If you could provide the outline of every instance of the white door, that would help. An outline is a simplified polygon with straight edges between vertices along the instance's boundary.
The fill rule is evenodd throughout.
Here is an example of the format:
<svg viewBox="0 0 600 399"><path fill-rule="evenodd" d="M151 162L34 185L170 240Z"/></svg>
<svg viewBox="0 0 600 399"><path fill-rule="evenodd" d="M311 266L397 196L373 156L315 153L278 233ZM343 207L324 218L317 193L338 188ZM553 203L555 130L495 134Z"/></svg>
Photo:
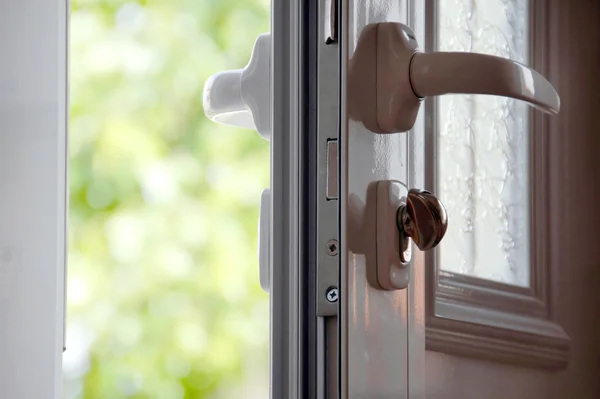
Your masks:
<svg viewBox="0 0 600 399"><path fill-rule="evenodd" d="M0 143L0 397L10 399L58 398L60 394L61 376L61 360L64 343L64 287L66 252L67 176L67 1L32 1L6 0L0 6Z"/></svg>
<svg viewBox="0 0 600 399"><path fill-rule="evenodd" d="M561 2L549 0L359 1L341 2L340 43L342 50L342 123L340 133L341 175L340 362L341 398L599 398L598 302L600 251L595 243L600 213L594 207L600 188L596 175L600 164L597 155L597 66L599 43L597 22L600 8L594 2ZM399 91L402 78L418 93L425 86L432 92L445 92L435 84L459 87L466 79L489 75L478 84L495 86L503 77L488 65L480 65L467 75L455 69L451 81L433 80L434 74L454 66L453 60L440 58L424 72L419 65L403 64L403 53L391 40L416 40L421 51L454 51L492 54L524 63L547 77L560 94L562 107L559 116L548 116L517 101L498 97L466 95L427 97L408 133L378 134L402 123L413 104L393 102L404 97L377 81L393 61L399 73L384 76ZM408 268L393 258L380 259L390 245L381 214L390 202L378 183L396 179L409 188L428 189L446 205L449 229L439 247L426 253L414 248ZM398 22L409 26L413 33L382 36L375 23ZM526 91L542 97L548 91L531 89L536 74L526 72L521 82ZM383 49L396 51L383 62L376 55ZM400 289L402 277L409 278L407 288ZM414 80L422 77L429 74L415 90ZM486 93L472 87L464 93ZM406 195L401 185L396 195Z"/></svg>

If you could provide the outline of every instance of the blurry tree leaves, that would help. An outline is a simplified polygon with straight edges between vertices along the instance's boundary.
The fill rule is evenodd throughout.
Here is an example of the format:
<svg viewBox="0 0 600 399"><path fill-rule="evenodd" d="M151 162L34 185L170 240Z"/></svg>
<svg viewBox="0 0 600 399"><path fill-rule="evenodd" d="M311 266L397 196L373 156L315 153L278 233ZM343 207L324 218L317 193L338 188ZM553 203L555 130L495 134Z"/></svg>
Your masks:
<svg viewBox="0 0 600 399"><path fill-rule="evenodd" d="M202 91L205 80L219 70L240 68L247 63L256 36L269 30L269 2L262 0L150 0L131 2L112 0L72 0L71 39L70 216L67 351L64 358L65 398L106 399L135 398L248 398L266 396L268 380L268 298L259 287L256 248L257 220L261 190L268 186L269 145L255 132L218 125L205 119L202 107Z"/></svg>

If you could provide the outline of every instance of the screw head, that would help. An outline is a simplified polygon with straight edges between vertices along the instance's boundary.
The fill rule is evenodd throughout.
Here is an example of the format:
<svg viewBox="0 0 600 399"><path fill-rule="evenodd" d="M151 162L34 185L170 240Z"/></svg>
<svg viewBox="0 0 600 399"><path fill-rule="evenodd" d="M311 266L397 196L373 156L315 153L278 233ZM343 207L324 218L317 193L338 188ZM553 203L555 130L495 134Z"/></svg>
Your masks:
<svg viewBox="0 0 600 399"><path fill-rule="evenodd" d="M334 256L338 254L339 247L338 242L338 241L334 239L332 239L328 241L326 245L326 249L329 256Z"/></svg>
<svg viewBox="0 0 600 399"><path fill-rule="evenodd" d="M328 302L333 303L337 302L339 295L338 288L336 287L329 287L326 292L326 298Z"/></svg>

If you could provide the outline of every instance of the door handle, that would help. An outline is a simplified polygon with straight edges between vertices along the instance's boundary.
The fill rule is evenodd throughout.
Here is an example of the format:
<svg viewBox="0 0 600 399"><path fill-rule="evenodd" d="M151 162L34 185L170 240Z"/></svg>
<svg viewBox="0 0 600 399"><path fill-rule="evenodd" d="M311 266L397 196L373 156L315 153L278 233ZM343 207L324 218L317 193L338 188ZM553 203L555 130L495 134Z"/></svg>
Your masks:
<svg viewBox="0 0 600 399"><path fill-rule="evenodd" d="M541 75L536 71L515 61L491 55L463 52L434 52L430 53L415 53L410 63L410 80L413 91L419 97L449 94L484 94L508 97L524 101L546 113L557 114L560 109L560 99L554 87Z"/></svg>
<svg viewBox="0 0 600 399"><path fill-rule="evenodd" d="M448 94L481 94L503 96L525 101L543 112L554 114L560 111L560 99L554 87L538 72L520 63L500 57L482 54L453 52L438 52L424 53L419 50L416 38L411 29L400 23L378 23L365 28L361 34L349 70L348 100L350 117L362 121L368 129L376 133L391 133L408 131L413 127L422 101L424 97Z"/></svg>
<svg viewBox="0 0 600 399"><path fill-rule="evenodd" d="M270 74L270 60L271 42L270 33L265 33L258 36L253 49L248 65L242 69L220 72L210 77L205 84L203 92L203 106L207 117L216 122L229 125L254 129L264 138L269 140L271 133Z"/></svg>

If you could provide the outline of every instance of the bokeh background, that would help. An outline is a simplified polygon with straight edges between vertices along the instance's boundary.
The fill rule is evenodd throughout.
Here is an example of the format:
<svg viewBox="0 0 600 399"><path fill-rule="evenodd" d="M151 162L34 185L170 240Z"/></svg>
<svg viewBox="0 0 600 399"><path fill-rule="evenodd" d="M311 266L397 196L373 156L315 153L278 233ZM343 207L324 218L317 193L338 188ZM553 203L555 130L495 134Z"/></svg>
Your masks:
<svg viewBox="0 0 600 399"><path fill-rule="evenodd" d="M72 0L71 29L70 231L69 246L67 350L64 356L64 398L107 399L134 398L268 398L268 297L259 287L256 248L258 214L261 190L269 185L269 144L253 131L217 125L207 120L202 109L203 82L216 71L241 68L247 63L256 36L269 30L269 0Z"/></svg>

